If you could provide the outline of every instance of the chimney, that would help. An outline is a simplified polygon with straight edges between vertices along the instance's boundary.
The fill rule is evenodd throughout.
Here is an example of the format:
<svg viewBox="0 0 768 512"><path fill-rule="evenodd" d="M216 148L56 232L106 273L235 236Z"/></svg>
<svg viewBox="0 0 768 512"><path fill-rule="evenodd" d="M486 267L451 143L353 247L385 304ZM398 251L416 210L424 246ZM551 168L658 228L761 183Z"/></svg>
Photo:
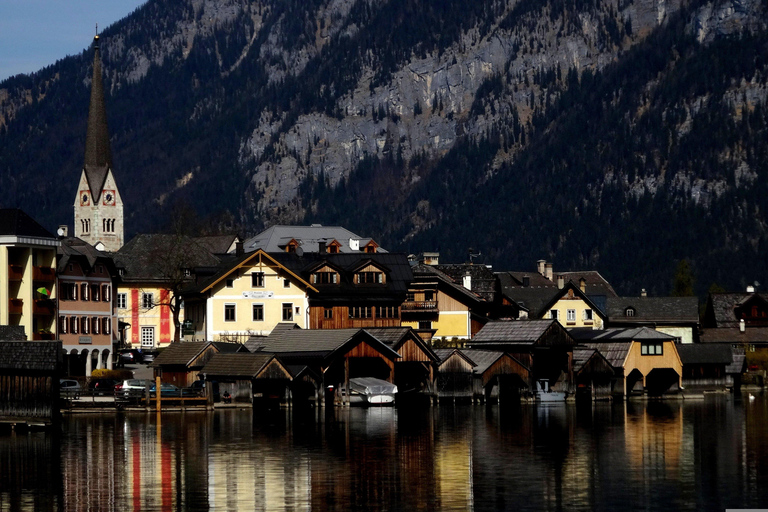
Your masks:
<svg viewBox="0 0 768 512"><path fill-rule="evenodd" d="M580 290L582 293L586 293L586 281L582 276L579 281L579 286Z"/></svg>
<svg viewBox="0 0 768 512"><path fill-rule="evenodd" d="M321 253L326 253L327 251L326 246L326 242L324 241L320 241L319 244L318 252Z"/></svg>
<svg viewBox="0 0 768 512"><path fill-rule="evenodd" d="M546 263L545 266L545 277L549 280L554 282L553 279L553 264L551 263Z"/></svg>
<svg viewBox="0 0 768 512"><path fill-rule="evenodd" d="M755 291L755 290L754 286L750 285L748 287L747 285L746 292L749 293L754 293Z"/></svg>
<svg viewBox="0 0 768 512"><path fill-rule="evenodd" d="M242 256L244 253L244 243L241 241L237 241L236 244L236 256Z"/></svg>
<svg viewBox="0 0 768 512"><path fill-rule="evenodd" d="M746 328L745 321L744 319L740 319L739 324L739 331L742 333L744 333Z"/></svg>
<svg viewBox="0 0 768 512"><path fill-rule="evenodd" d="M471 274L467 274L463 276L463 280L462 284L467 290L471 290Z"/></svg>
<svg viewBox="0 0 768 512"><path fill-rule="evenodd" d="M522 283L523 287L529 287L530 285L530 277L526 275L524 275L522 279Z"/></svg>
<svg viewBox="0 0 768 512"><path fill-rule="evenodd" d="M563 289L564 287L564 276L562 275L558 275L557 278L557 283L558 289Z"/></svg>
<svg viewBox="0 0 768 512"><path fill-rule="evenodd" d="M647 297L647 292L645 288L642 288L641 291L641 297Z"/></svg>
<svg viewBox="0 0 768 512"><path fill-rule="evenodd" d="M545 267L546 261L544 260L538 260L537 263L537 269L538 273L542 275L542 276L545 275Z"/></svg>

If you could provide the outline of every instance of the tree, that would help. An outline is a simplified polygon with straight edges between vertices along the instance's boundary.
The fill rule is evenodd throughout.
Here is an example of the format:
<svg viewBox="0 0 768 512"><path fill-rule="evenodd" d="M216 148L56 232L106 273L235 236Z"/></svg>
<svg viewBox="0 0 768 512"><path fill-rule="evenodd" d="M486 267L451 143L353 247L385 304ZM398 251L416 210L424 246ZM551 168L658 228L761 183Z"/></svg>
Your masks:
<svg viewBox="0 0 768 512"><path fill-rule="evenodd" d="M673 282L671 295L676 297L693 296L694 294L694 277L692 272L690 263L687 259L683 259L678 263Z"/></svg>

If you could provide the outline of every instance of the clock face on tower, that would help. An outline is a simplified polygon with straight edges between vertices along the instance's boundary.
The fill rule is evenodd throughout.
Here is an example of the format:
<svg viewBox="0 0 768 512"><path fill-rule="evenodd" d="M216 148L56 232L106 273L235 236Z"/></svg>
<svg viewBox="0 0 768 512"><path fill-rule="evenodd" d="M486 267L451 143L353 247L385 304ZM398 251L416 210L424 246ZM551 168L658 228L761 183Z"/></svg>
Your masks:
<svg viewBox="0 0 768 512"><path fill-rule="evenodd" d="M114 190L104 190L103 197L103 204L106 205L114 205L115 203L115 194Z"/></svg>
<svg viewBox="0 0 768 512"><path fill-rule="evenodd" d="M80 198L81 206L86 206L90 204L90 196L88 192L89 191L81 191L80 194Z"/></svg>

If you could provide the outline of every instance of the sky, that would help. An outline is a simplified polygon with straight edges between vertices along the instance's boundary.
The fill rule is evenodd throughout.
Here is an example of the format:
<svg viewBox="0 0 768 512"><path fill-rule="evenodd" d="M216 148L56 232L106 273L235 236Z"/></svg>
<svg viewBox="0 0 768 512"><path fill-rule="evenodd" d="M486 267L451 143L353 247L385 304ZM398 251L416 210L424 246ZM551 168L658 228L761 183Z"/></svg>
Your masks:
<svg viewBox="0 0 768 512"><path fill-rule="evenodd" d="M147 0L0 0L0 81L16 74L34 72L69 55L78 54L92 43L97 23L100 31L131 13Z"/></svg>

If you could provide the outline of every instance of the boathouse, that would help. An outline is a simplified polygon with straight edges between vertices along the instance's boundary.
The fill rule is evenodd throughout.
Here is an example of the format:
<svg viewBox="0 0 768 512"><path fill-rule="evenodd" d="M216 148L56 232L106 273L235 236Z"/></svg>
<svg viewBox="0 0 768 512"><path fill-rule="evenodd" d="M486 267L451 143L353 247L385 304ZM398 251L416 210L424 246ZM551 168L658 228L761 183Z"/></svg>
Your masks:
<svg viewBox="0 0 768 512"><path fill-rule="evenodd" d="M724 344L677 344L677 349L683 365L682 385L686 391L723 391L734 387L734 375L727 372L728 368L733 364L734 356L731 346Z"/></svg>
<svg viewBox="0 0 768 512"><path fill-rule="evenodd" d="M254 397L268 399L275 399L281 402L288 400L288 390L292 376L289 370L272 354L263 352L255 353L237 352L239 353L215 353L199 373L205 380L218 382L220 396L229 393L233 402L242 402L253 403Z"/></svg>
<svg viewBox="0 0 768 512"><path fill-rule="evenodd" d="M452 348L446 349L436 349L435 352L440 359L435 386L438 399L472 399L474 394L474 377L473 368L478 365L466 355L463 350Z"/></svg>
<svg viewBox="0 0 768 512"><path fill-rule="evenodd" d="M474 349L462 349L463 353L476 364L473 369L473 396L477 399L484 401L492 399L500 401L508 399L519 400L522 394L531 388L530 369L511 355L501 351Z"/></svg>
<svg viewBox="0 0 768 512"><path fill-rule="evenodd" d="M612 395L613 389L617 380L616 372L611 364L601 352L593 348L575 347L573 353L573 368L577 391L576 398L596 400L609 399Z"/></svg>
<svg viewBox="0 0 768 512"><path fill-rule="evenodd" d="M59 387L59 374L63 359L61 341L0 341L0 422L8 423L49 424L58 413Z"/></svg>
<svg viewBox="0 0 768 512"><path fill-rule="evenodd" d="M248 352L242 344L204 341L206 342L183 342L173 343L163 349L150 366L154 369L154 377L160 377L163 382L170 383L179 387L188 387L198 379L198 375L214 354L222 352L227 353L234 353L240 351Z"/></svg>
<svg viewBox="0 0 768 512"><path fill-rule="evenodd" d="M394 383L398 386L399 394L410 393L420 393L428 395L434 395L434 385L435 373L439 359L431 347L410 327L385 327L383 328L365 328L367 332L397 352L400 357L395 363L395 378Z"/></svg>

